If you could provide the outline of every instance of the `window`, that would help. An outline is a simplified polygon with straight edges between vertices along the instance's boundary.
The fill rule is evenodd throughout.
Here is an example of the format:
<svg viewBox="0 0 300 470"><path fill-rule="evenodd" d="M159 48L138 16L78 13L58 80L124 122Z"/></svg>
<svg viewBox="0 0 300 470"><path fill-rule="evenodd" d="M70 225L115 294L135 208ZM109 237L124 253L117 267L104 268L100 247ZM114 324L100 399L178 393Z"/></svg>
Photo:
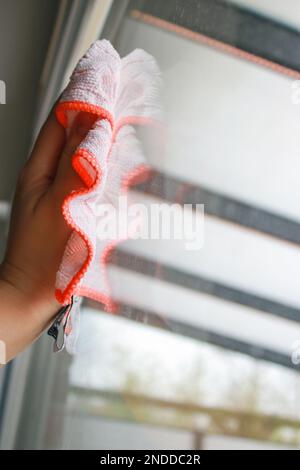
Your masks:
<svg viewBox="0 0 300 470"><path fill-rule="evenodd" d="M180 241L128 241L118 248L111 261L110 275L117 286L121 310L119 315L106 314L99 304L86 300L81 315L81 330L77 356L51 355L49 341L46 337L36 346L42 354L33 355L15 444L17 448L142 448L146 449L261 448L299 447L300 413L299 405L300 389L298 354L300 336L299 251L300 234L299 186L300 158L299 108L293 100L293 87L300 76L300 24L295 19L299 6L297 0L256 2L244 0L229 2L214 0L123 1L123 11L118 2L107 2L101 35L111 40L122 56L139 46L154 55L163 71L167 142L165 153L151 151L148 158L155 170L154 179L135 189L145 197L180 203L205 204L205 239L203 249L188 252ZM81 34L96 30L94 15Z"/></svg>

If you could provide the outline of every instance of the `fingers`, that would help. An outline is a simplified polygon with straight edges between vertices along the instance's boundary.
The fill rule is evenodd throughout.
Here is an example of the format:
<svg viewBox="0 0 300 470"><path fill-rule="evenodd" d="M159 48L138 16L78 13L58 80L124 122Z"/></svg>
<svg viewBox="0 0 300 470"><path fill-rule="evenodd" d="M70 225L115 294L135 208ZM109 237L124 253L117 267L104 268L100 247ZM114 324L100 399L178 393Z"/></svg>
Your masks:
<svg viewBox="0 0 300 470"><path fill-rule="evenodd" d="M54 111L55 104L48 117L41 129L29 159L26 165L27 175L28 178L37 181L41 180L50 181L54 178L57 169L59 158L66 140L66 135L65 130L57 121Z"/></svg>
<svg viewBox="0 0 300 470"><path fill-rule="evenodd" d="M87 113L79 113L76 117L68 136L66 136L66 131L57 121L54 111L54 106L41 130L37 139L30 157L21 175L21 181L23 188L28 188L37 187L35 192L37 200L47 192L51 192L50 196L53 198L53 203L60 205L67 194L83 185L82 181L72 167L71 161L72 156L95 122L96 117Z"/></svg>
<svg viewBox="0 0 300 470"><path fill-rule="evenodd" d="M85 113L80 113L75 119L61 154L54 181L53 180L52 188L57 198L61 201L73 190L83 186L83 182L74 170L71 163L72 156L75 152L77 148L84 139L95 122L95 116Z"/></svg>

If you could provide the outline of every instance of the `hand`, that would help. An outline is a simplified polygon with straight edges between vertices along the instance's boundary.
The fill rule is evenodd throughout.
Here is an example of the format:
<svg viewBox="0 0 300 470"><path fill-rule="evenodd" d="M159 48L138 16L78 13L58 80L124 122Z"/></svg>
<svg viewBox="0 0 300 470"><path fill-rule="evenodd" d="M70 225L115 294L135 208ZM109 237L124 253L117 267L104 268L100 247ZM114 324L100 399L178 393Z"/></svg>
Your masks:
<svg viewBox="0 0 300 470"><path fill-rule="evenodd" d="M12 357L40 334L49 324L60 307L54 296L55 278L70 231L61 213L61 208L64 197L72 190L82 186L82 182L71 167L71 157L77 147L86 134L92 122L92 117L81 114L76 120L67 139L65 131L58 123L52 110L39 135L31 155L19 177L13 204L9 237L5 257L0 269L0 339L6 343L8 359Z"/></svg>

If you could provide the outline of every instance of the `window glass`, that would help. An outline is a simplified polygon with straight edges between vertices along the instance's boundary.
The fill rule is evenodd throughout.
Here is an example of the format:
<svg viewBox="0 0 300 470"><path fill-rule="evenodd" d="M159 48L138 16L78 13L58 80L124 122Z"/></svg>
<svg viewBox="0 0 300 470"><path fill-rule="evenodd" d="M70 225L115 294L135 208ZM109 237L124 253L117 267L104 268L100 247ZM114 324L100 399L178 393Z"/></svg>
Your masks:
<svg viewBox="0 0 300 470"><path fill-rule="evenodd" d="M300 34L295 12L299 4L293 0L265 2L198 0L130 1L121 18L115 2L111 9L104 32L123 56L136 47L143 48L155 57L161 69L164 86L163 95L167 132L166 147L163 152L152 148L147 156L155 171L152 181L135 189L150 202L154 198L169 202L201 204L205 205L204 244L200 250L188 251L181 241L139 240L122 243L112 258L109 270L121 307L118 315L104 312L101 305L86 300L81 315L81 329L77 354L72 357L63 354L56 358L40 444L41 448L142 448L146 449L277 448L300 447L300 382L299 378L300 316L299 272L300 268L300 219L299 188L300 158L299 107L292 96L300 76Z"/></svg>

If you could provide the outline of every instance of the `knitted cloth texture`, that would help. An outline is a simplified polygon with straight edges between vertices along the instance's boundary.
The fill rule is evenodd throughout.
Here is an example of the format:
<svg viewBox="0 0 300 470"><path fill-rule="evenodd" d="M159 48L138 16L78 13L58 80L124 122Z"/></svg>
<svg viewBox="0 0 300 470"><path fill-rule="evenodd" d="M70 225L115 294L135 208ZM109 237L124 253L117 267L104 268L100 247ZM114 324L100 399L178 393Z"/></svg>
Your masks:
<svg viewBox="0 0 300 470"><path fill-rule="evenodd" d="M82 188L74 190L65 198L62 207L62 212L66 222L72 229L56 278L56 296L59 302L64 305L69 304L73 295L90 297L103 303L107 309L114 309L114 302L107 272L107 262L110 254L123 237L104 239L98 236L97 229L102 206L108 203L117 209L119 197L128 193L128 188L135 182L146 178L150 171L137 136L137 125L151 125L161 122L161 110L159 104L160 75L158 67L152 56L139 49L122 58L108 41L102 40L94 43L79 62L71 76L69 83L56 107L56 118L69 131L78 113L91 113L96 118L89 131L72 156L71 161L73 167L82 180Z"/></svg>

